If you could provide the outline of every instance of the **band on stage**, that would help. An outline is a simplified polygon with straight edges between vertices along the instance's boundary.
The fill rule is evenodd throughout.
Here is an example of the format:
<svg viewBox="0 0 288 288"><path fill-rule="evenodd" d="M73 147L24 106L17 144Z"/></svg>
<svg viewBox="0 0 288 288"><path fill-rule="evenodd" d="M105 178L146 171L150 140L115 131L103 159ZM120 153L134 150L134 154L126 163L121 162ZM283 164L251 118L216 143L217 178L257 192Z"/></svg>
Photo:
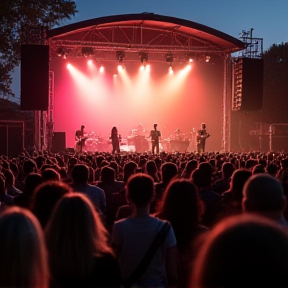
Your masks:
<svg viewBox="0 0 288 288"><path fill-rule="evenodd" d="M120 153L121 151L132 152L139 152L141 153L150 151L153 155L158 154L162 151L169 152L184 152L188 151L192 152L194 151L201 154L205 152L206 139L212 135L206 131L206 123L202 123L199 130L193 128L187 133L183 133L178 127L174 132L174 136L172 133L168 138L163 138L157 124L153 124L153 129L149 130L145 129L143 124L139 123L129 134L125 139L119 134L116 126L112 127L108 140L92 132L88 133L84 132L85 126L81 124L81 128L75 132L75 151L78 155L86 151L94 152L97 151L107 151L111 150L111 154Z"/></svg>

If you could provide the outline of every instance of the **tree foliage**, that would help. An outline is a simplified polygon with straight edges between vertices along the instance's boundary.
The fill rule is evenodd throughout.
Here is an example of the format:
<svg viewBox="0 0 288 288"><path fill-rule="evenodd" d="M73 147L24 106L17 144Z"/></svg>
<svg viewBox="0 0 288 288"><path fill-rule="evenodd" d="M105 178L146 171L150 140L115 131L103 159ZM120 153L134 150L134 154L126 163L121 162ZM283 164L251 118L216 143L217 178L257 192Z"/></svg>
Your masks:
<svg viewBox="0 0 288 288"><path fill-rule="evenodd" d="M288 123L288 101L287 103L288 95L288 84L287 80L288 70L288 43L277 44L279 45L274 44L265 52L263 56L264 60L264 84L263 107L262 111L263 115L263 122L272 123Z"/></svg>
<svg viewBox="0 0 288 288"><path fill-rule="evenodd" d="M20 61L20 45L25 35L25 32L29 30L29 27L39 27L44 26L51 28L60 24L66 19L69 19L77 13L75 1L67 0L12 0L1 0L0 3L0 97L5 98L3 97L15 96L11 89L12 80L11 73L16 65L19 65Z"/></svg>
<svg viewBox="0 0 288 288"><path fill-rule="evenodd" d="M264 52L263 59L264 57L265 62L286 63L288 63L288 43L283 43L279 44L273 44L268 50Z"/></svg>

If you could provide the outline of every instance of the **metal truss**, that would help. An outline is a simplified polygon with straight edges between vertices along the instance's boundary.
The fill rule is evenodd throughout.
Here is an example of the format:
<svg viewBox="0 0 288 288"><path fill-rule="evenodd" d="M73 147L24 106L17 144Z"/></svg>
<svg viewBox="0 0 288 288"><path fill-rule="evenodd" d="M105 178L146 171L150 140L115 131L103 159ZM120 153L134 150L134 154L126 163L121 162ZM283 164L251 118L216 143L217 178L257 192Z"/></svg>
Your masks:
<svg viewBox="0 0 288 288"><path fill-rule="evenodd" d="M254 58L261 59L263 55L263 38L253 38L252 36L253 28L249 29L251 30L242 30L242 31L239 35L242 42L245 43L246 48L241 51L238 53L238 57L247 58Z"/></svg>
<svg viewBox="0 0 288 288"><path fill-rule="evenodd" d="M59 49L63 49L69 58L75 58L83 57L82 47L90 47L92 50L92 54L101 59L110 60L115 60L115 52L120 51L125 52L125 60L136 60L138 52L145 52L149 53L149 62L152 54L155 61L166 61L162 54L169 53L177 55L176 60L187 56L187 54L193 53L195 57L199 57L212 54L226 54L233 51L223 51L223 48L209 40L205 39L199 33L199 36L189 34L182 31L178 30L179 26L177 26L172 29L164 29L152 27L132 26L118 26L114 26L102 27L93 26L88 29L81 29L59 36L53 37L49 40L51 57L57 57Z"/></svg>

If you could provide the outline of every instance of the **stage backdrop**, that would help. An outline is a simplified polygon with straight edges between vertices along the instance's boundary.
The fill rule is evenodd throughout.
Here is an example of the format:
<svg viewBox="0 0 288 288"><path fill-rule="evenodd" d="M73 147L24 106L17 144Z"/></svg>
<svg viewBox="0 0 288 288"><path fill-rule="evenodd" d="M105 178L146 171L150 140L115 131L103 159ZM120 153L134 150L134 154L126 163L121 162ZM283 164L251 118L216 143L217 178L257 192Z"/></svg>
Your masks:
<svg viewBox="0 0 288 288"><path fill-rule="evenodd" d="M117 71L117 62L98 63L94 61L88 65L88 58L70 59L58 59L53 61L51 67L55 74L54 125L54 131L66 132L66 147L73 147L75 131L83 124L87 134L91 134L107 139L113 126L117 127L120 134L125 138L141 123L147 131L147 137L156 122L164 140L170 136L175 137L175 129L180 129L180 133L187 135L192 128L199 129L202 122L206 124L208 132L212 135L206 142L206 151L221 151L222 139L221 131L222 121L223 67L222 60L217 63L193 62L190 71L181 70L185 65L173 65L174 74L168 74L169 66L165 63L150 63L150 72L147 68L140 72L140 62L122 62L125 67L124 71ZM100 72L101 64L103 64L104 72Z"/></svg>

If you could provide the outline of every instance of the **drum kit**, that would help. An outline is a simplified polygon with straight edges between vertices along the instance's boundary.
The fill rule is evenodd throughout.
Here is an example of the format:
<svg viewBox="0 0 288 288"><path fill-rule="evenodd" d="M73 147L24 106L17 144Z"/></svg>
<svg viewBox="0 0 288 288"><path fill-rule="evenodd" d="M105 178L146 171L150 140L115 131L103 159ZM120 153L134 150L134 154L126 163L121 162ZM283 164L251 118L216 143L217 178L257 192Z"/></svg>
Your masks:
<svg viewBox="0 0 288 288"><path fill-rule="evenodd" d="M99 135L94 132L91 132L87 134L87 140L86 138L84 149L89 152L104 151L108 151L108 149L111 150L111 147L107 147L109 146L109 141L103 137Z"/></svg>
<svg viewBox="0 0 288 288"><path fill-rule="evenodd" d="M109 136L103 136L99 135L92 131L93 132L91 132L87 134L87 138L85 142L84 150L88 152L95 152L100 151L100 152L104 151L108 151L112 150L112 141ZM128 139L126 138L119 137L120 143L120 150L130 152L128 151L133 151L133 146L132 148L128 146ZM134 150L135 152L135 147Z"/></svg>

